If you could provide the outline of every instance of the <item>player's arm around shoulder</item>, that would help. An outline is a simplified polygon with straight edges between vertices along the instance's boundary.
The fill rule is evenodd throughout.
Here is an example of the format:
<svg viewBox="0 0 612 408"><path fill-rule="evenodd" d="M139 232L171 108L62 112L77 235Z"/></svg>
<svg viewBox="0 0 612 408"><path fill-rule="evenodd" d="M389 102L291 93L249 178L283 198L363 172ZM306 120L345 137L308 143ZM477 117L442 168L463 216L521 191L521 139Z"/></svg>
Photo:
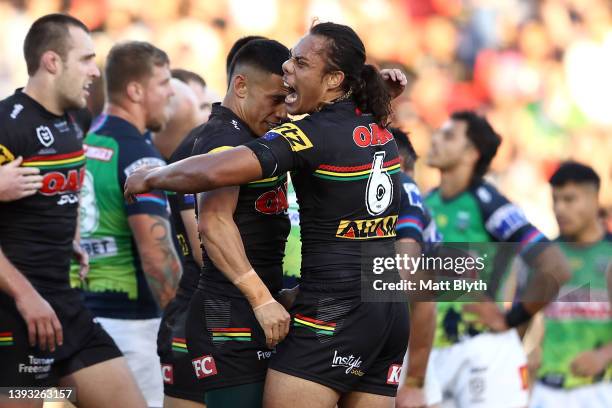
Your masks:
<svg viewBox="0 0 612 408"><path fill-rule="evenodd" d="M160 307L164 308L174 297L182 271L181 264L172 240L172 230L167 216L143 213L128 216L128 222L132 231L139 254L144 274L151 290Z"/></svg>

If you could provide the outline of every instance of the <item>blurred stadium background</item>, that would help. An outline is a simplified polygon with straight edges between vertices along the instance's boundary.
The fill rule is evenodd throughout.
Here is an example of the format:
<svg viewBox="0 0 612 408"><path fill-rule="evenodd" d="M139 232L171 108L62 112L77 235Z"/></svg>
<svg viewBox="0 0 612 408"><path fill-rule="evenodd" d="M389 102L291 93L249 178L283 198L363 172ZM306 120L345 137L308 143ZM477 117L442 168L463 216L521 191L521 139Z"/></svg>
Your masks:
<svg viewBox="0 0 612 408"><path fill-rule="evenodd" d="M409 75L412 84L395 103L395 124L408 131L419 155L426 156L430 133L444 121L449 112L458 109L475 109L486 114L504 139L501 150L493 163L492 180L509 198L520 204L532 221L551 237L557 233L547 180L560 161L571 158L592 165L602 177L602 204L607 210L608 227L612 231L612 101L612 0L602 0L283 0L0 0L0 95L7 96L17 87L25 84L27 75L21 49L27 29L36 18L50 12L65 11L83 20L93 31L100 67L111 46L120 40L134 39L150 41L168 52L173 67L189 69L201 74L215 92L222 96L225 90L225 57L234 40L245 35L259 34L278 40L290 47L305 33L315 17L322 21L332 21L351 25L365 42L370 61L383 67L392 66L402 67ZM417 180L425 192L437 184L437 172L429 169L421 158L417 164ZM101 109L99 92L97 101L92 101L93 110Z"/></svg>

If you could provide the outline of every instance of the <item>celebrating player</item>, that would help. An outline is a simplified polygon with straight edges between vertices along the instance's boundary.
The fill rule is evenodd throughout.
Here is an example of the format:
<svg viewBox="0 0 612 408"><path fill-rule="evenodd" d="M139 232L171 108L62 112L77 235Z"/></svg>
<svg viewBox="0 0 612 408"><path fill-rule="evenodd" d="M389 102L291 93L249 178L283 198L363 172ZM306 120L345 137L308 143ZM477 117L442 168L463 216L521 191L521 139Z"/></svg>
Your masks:
<svg viewBox="0 0 612 408"><path fill-rule="evenodd" d="M360 303L361 251L363 241L375 247L383 254L393 254L399 197L399 158L392 134L385 127L390 110L390 98L382 78L375 68L365 63L365 47L350 27L324 22L313 27L294 49L290 60L283 65L285 81L291 91L284 100L290 114L311 113L307 118L275 128L263 138L233 149L210 155L196 156L160 169L144 169L131 176L126 183L126 196L156 188L189 192L202 191L264 179L279 177L292 169L300 208L302 226L302 277L300 293L291 310L293 321L290 333L272 355L266 382L264 405L270 407L332 407L336 405L377 407L390 405L396 392L398 380L394 374L399 372L407 342L407 305L400 303ZM271 295L259 285L257 274L244 266L234 271L236 281L255 305L274 304ZM209 358L201 363L208 376L218 375Z"/></svg>
<svg viewBox="0 0 612 408"><path fill-rule="evenodd" d="M91 407L126 406L144 407L145 403L123 357L111 338L100 326L82 303L80 295L69 286L70 259L78 245L74 245L80 188L85 176L82 126L75 120L77 109L85 108L89 85L100 73L94 62L94 48L87 27L75 18L60 14L52 14L40 18L33 23L25 39L24 51L29 77L26 87L0 103L0 150L3 163L21 155L24 166L39 168L43 177L42 186L34 195L8 203L0 203L0 335L2 339L0 381L3 386L76 386L76 405ZM41 399L38 403L17 401L14 406L43 406Z"/></svg>

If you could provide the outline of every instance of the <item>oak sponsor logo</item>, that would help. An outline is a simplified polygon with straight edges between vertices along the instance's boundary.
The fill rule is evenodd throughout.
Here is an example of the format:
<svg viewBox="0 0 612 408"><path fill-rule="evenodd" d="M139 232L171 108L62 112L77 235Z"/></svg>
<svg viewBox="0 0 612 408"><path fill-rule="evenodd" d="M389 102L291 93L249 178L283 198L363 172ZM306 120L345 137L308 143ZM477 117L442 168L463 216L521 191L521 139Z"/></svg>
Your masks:
<svg viewBox="0 0 612 408"><path fill-rule="evenodd" d="M334 350L334 355L331 366L333 368L340 367L345 368L345 374L350 374L358 376L363 376L364 372L359 369L362 363L361 357L350 354L349 356L342 356L338 354L337 350Z"/></svg>
<svg viewBox="0 0 612 408"><path fill-rule="evenodd" d="M383 128L376 124L369 124L369 127L361 126L356 127L353 131L353 139L356 145L362 148L365 148L371 146L384 145L394 139L391 132L385 128Z"/></svg>
<svg viewBox="0 0 612 408"><path fill-rule="evenodd" d="M259 212L263 214L269 215L280 214L284 213L288 208L288 202L285 191L286 186L284 190L283 186L280 186L274 190L268 191L260 195L255 202L255 209Z"/></svg>
<svg viewBox="0 0 612 408"><path fill-rule="evenodd" d="M39 191L46 196L52 196L58 194L62 194L70 192L78 193L82 187L85 177L85 168L81 168L80 170L72 169L65 174L61 172L48 172L43 178L43 185Z"/></svg>
<svg viewBox="0 0 612 408"><path fill-rule="evenodd" d="M267 140L272 140L275 138L274 134L277 134L285 138L289 143L292 151L296 152L307 149L312 148L313 144L305 134L299 127L292 123L286 123L269 131L263 138Z"/></svg>
<svg viewBox="0 0 612 408"><path fill-rule="evenodd" d="M166 384L173 384L174 382L173 372L173 368L172 364L161 364L161 369L163 381Z"/></svg>
<svg viewBox="0 0 612 408"><path fill-rule="evenodd" d="M192 360L192 364L194 368L195 374L198 379L202 379L207 377L212 376L217 374L217 370L216 365L214 359L211 355L205 355Z"/></svg>
<svg viewBox="0 0 612 408"><path fill-rule="evenodd" d="M389 366L387 377L387 384L394 385L399 385L399 382L401 374L402 366L398 364L393 364Z"/></svg>
<svg viewBox="0 0 612 408"><path fill-rule="evenodd" d="M365 239L396 237L396 227L398 216L396 215L365 220L341 220L337 230L336 237L350 239Z"/></svg>

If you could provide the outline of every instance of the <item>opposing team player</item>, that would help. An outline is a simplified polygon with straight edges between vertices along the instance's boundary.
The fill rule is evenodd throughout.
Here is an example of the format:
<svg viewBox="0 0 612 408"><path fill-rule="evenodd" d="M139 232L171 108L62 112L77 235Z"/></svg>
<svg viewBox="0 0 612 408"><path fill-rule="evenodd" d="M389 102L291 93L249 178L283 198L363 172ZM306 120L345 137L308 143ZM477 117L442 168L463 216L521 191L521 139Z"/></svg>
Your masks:
<svg viewBox="0 0 612 408"><path fill-rule="evenodd" d="M284 100L290 114L311 113L307 118L278 127L265 136L244 146L213 154L193 157L160 169L144 169L131 176L126 183L126 196L159 187L181 191L202 191L264 179L281 177L291 169L299 202L302 227L302 278L300 292L291 310L293 323L289 334L272 355L266 382L264 405L270 407L333 407L338 403L342 406L382 407L392 405L398 381L388 376L395 366L400 366L406 349L408 330L407 305L400 303L360 303L361 251L363 242L377 249L378 253L393 256L399 200L399 158L392 134L384 126L390 111L390 98L382 78L374 67L365 64L365 47L350 27L325 22L313 27L294 49L292 57L283 66L285 80L291 91ZM274 300L253 270L243 263L234 269L234 279L255 307L274 304ZM200 362L203 374L212 377L218 374L211 357L207 356ZM275 337L281 338L283 327L279 323Z"/></svg>
<svg viewBox="0 0 612 408"><path fill-rule="evenodd" d="M33 23L25 39L24 51L29 77L26 87L0 103L0 147L3 162L10 162L21 155L24 166L39 168L44 181L35 194L9 203L0 203L0 334L1 384L13 388L31 386L76 386L76 405L87 407L129 406L146 407L145 402L123 357L111 338L93 319L93 315L85 308L77 291L70 288L69 281L70 260L78 246L73 241L77 225L79 193L85 176L82 127L75 119L78 110L86 106L87 88L100 73L94 62L94 47L86 26L75 18L60 14L52 14L40 18ZM42 406L42 400L16 402L10 406Z"/></svg>
<svg viewBox="0 0 612 408"><path fill-rule="evenodd" d="M434 346L430 360L438 383L444 396L453 399L459 407L485 406L518 407L527 405L526 358L518 334L514 328L528 321L532 315L554 297L559 286L569 278L568 266L557 246L543 244L548 241L545 236L529 223L519 208L510 202L491 185L483 179L501 141L486 119L471 112L455 112L442 128L433 134L427 163L441 171L441 184L424 201L433 216L444 242L486 242L495 241L520 243L522 257L537 269L536 278L530 285L526 297L531 302L517 301L506 315L492 301L469 304L458 302L438 302L438 324ZM492 265L491 259L495 258L493 245L489 245L486 255L491 263L479 278L489 281L488 295L495 300L500 292L494 285L503 281L505 270L503 265ZM551 283L557 286L546 293L540 293ZM479 319L467 312L478 313Z"/></svg>
<svg viewBox="0 0 612 408"><path fill-rule="evenodd" d="M408 352L406 354L399 379L399 387L396 399L407 406L431 406L440 402L442 397L435 382L435 377L432 372L433 368L428 366L428 361L432 346L435 330L436 307L435 303L409 297L411 322ZM423 251L427 252L429 245L440 240L435 223L426 209L422 201L420 190L414 181L414 168L417 157L416 153L406 133L397 128L391 128L398 150L401 161L401 171L400 175L401 191L399 214L396 228L398 243L398 251L417 258ZM417 279L424 279L426 276L417 276Z"/></svg>
<svg viewBox="0 0 612 408"><path fill-rule="evenodd" d="M208 120L214 102L219 102L220 98L207 84L203 78L195 72L179 68L177 69L172 69L171 73L172 77L181 81L188 85L193 91L195 93L199 109L202 115L202 123Z"/></svg>
<svg viewBox="0 0 612 408"><path fill-rule="evenodd" d="M197 288L202 258L195 214L195 200L194 195L168 192L168 201L171 211L171 218L177 239L183 271L175 297L164 310L157 341L164 384L164 408L175 408L203 407L204 397L204 390L194 373L192 363L187 350L185 328L188 307L193 294ZM165 160L169 163L191 156L195 137L189 132L204 121L204 115L200 108L194 91L185 82L172 78L171 83L174 93L170 106L169 121L163 129L153 135L153 142Z"/></svg>
<svg viewBox="0 0 612 408"><path fill-rule="evenodd" d="M598 195L600 183L599 177L591 167L574 162L566 162L549 178L552 188L554 212L559 226L560 234L558 241L572 268L572 278L562 289L559 301L553 303L544 310L544 336L541 343L541 360L530 404L533 408L574 407L604 408L612 406L612 314L607 290L606 271L612 264L612 236L599 221L599 204Z"/></svg>
<svg viewBox="0 0 612 408"><path fill-rule="evenodd" d="M163 51L148 43L135 41L117 44L110 51L106 61L105 76L108 100L105 111L85 139L87 163L80 221L81 244L88 252L90 259L90 271L82 286L86 303L126 356L129 364L150 407L160 407L163 402L163 387L156 341L160 320L160 310L174 297L181 271L181 265L174 246L165 193L159 190L139 197L137 202L128 205L123 198L122 187L127 176L140 166L165 164L157 150L151 144L149 131L159 131L167 121L167 106L172 95L168 57ZM81 282L73 274L75 283Z"/></svg>

